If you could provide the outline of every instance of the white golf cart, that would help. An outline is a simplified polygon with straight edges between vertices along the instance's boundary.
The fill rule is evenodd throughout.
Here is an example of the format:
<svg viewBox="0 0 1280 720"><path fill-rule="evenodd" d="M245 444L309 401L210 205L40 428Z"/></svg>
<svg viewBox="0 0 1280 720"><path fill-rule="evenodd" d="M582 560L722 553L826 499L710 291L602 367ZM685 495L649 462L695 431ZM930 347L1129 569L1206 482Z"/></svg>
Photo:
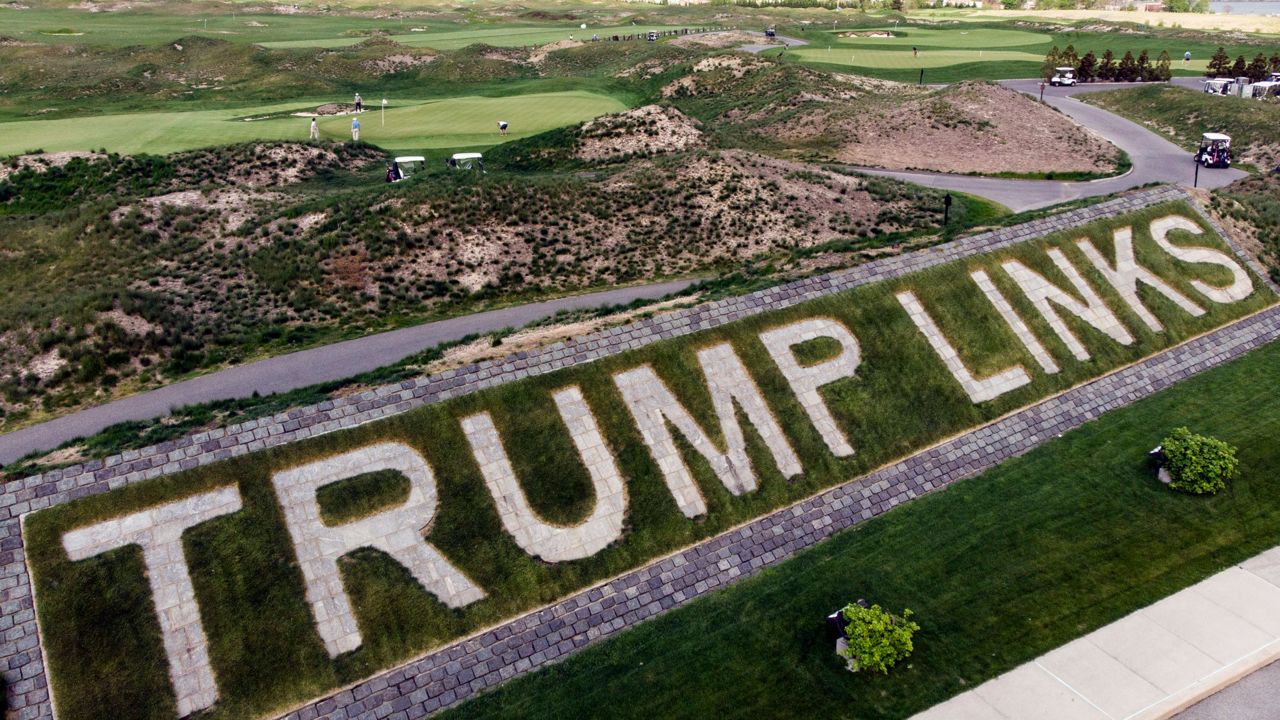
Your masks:
<svg viewBox="0 0 1280 720"><path fill-rule="evenodd" d="M1203 87L1203 92L1208 94L1223 95L1229 95L1233 93L1234 81L1229 79L1209 79L1204 82Z"/></svg>
<svg viewBox="0 0 1280 720"><path fill-rule="evenodd" d="M396 156L388 174L388 182L399 182L407 179L421 171L425 164L425 158L422 156Z"/></svg>
<svg viewBox="0 0 1280 720"><path fill-rule="evenodd" d="M1194 156L1195 161L1206 168L1229 168L1232 160L1230 147L1231 141L1230 136L1219 133L1203 133L1199 149Z"/></svg>
<svg viewBox="0 0 1280 720"><path fill-rule="evenodd" d="M1050 84L1055 87L1062 86L1075 86L1078 82L1075 68L1071 67L1057 67L1054 76L1050 79Z"/></svg>
<svg viewBox="0 0 1280 720"><path fill-rule="evenodd" d="M478 169L482 173L486 172L484 166L482 154L474 152L465 152L463 153L454 153L446 162L448 168L466 170Z"/></svg>
<svg viewBox="0 0 1280 720"><path fill-rule="evenodd" d="M1255 83L1249 86L1250 96L1255 99L1266 99L1280 96L1280 82L1269 80Z"/></svg>

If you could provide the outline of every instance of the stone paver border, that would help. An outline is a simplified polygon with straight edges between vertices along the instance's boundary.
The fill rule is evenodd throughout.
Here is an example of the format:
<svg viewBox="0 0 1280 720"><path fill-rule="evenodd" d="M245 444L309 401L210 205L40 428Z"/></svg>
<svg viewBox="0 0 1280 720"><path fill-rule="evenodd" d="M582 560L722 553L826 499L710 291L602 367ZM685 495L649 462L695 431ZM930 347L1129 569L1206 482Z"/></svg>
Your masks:
<svg viewBox="0 0 1280 720"><path fill-rule="evenodd" d="M803 501L543 608L437 650L413 661L286 714L289 720L365 717L419 718L544 664L784 558L832 534L919 495L976 474L1055 435L1280 337L1280 306L1275 306ZM1248 258L1183 190L1160 186L1097 204L833 273L805 279L592 334L561 343L228 427L9 483L0 495L0 666L10 707L18 719L53 717L21 532L24 514L149 479L357 425L492 386L556 370L863 285L895 277L1169 201L1188 200L1241 257ZM1271 283L1256 262L1248 262L1258 276Z"/></svg>

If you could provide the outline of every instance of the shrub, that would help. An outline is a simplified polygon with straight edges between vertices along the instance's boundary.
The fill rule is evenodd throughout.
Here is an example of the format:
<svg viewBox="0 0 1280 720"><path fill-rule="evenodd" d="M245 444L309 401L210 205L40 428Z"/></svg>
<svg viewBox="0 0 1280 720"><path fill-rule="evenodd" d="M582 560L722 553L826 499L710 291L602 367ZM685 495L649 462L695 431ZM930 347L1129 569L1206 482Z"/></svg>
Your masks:
<svg viewBox="0 0 1280 720"><path fill-rule="evenodd" d="M920 629L919 625L909 620L913 613L908 609L904 610L902 616L895 616L876 605L866 608L856 604L850 604L841 611L848 624L845 629L847 648L841 651L842 656L849 660L851 669L856 670L865 669L887 673L889 668L910 655L913 650L912 636Z"/></svg>
<svg viewBox="0 0 1280 720"><path fill-rule="evenodd" d="M1172 478L1171 487L1194 494L1213 494L1225 489L1227 481L1233 477L1237 469L1236 449L1221 440L1192 433L1187 427L1179 427L1163 440L1162 447L1167 467Z"/></svg>

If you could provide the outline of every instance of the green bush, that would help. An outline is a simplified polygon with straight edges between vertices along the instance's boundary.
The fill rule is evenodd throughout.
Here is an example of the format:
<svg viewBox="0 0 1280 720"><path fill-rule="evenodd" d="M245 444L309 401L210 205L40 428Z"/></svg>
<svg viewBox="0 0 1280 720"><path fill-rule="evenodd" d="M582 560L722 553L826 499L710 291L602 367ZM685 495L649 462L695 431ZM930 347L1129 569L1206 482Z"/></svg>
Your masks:
<svg viewBox="0 0 1280 720"><path fill-rule="evenodd" d="M1163 440L1162 447L1167 467L1172 478L1171 487L1194 494L1214 494L1224 489L1227 481L1233 477L1237 469L1236 449L1221 440L1192 433L1187 427L1179 427Z"/></svg>
<svg viewBox="0 0 1280 720"><path fill-rule="evenodd" d="M845 629L847 648L840 651L841 655L850 661L850 668L856 671L864 669L887 673L889 668L910 655L913 650L912 635L921 628L909 619L913 613L908 609L904 610L902 616L895 616L876 605L866 608L856 604L850 604L841 611L848 624Z"/></svg>

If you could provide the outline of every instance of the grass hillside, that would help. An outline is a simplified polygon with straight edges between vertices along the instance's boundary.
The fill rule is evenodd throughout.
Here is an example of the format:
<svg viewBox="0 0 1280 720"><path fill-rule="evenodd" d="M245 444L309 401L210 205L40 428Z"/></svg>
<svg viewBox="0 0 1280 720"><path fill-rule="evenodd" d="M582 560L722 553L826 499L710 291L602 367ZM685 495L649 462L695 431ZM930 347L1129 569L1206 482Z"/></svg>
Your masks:
<svg viewBox="0 0 1280 720"><path fill-rule="evenodd" d="M255 717L359 678L445 641L554 599L877 467L891 459L1125 364L1276 301L1259 281L1250 297L1233 304L1204 303L1206 314L1195 318L1155 294L1143 295L1165 328L1152 333L1084 260L1074 241L1086 235L1109 257L1113 254L1112 228L1132 225L1138 260L1189 297L1199 297L1189 280L1223 284L1225 269L1177 262L1157 249L1146 228L1151 219L1173 212L1196 217L1187 206L1174 203L838 294L615 356L417 409L392 418L77 501L28 516L25 528L52 686L62 718L171 717L173 701L138 553L128 549L72 564L57 540L65 530L213 487L238 485L245 511L200 526L187 534L187 554L219 683L220 701L207 718ZM304 590L270 482L272 472L389 438L408 443L428 458L439 484L440 508L430 527L430 542L488 593L487 599L448 611L380 552L356 552L342 562L344 578L362 626L363 647L329 661L303 601ZM707 501L707 515L693 522L682 516L612 382L612 374L647 363L716 442L723 442L695 352L717 342L732 343L803 462L804 474L785 480L774 466L756 429L746 430L748 452L760 485L756 492L732 497L692 447L681 440L680 451ZM577 561L546 565L525 553L505 534L459 425L459 418L490 411L532 508L551 522L574 523L594 506L590 482L553 407L550 392L571 384L580 386L626 481L629 506L623 537L596 555ZM863 355L857 376L823 388L823 399L858 451L852 457L834 458L757 338L760 331L813 316L834 318L857 333ZM975 406L950 375L893 295L904 288L916 292L978 378L1015 364L1038 367L969 278L974 269L985 268L1062 367L1054 376L1033 371L1031 384ZM998 265L1013 258L1065 285L1044 251L1051 246L1061 249L1135 337L1127 347L1068 319L1092 355L1076 361ZM364 489L374 498L395 497L403 484L370 480ZM331 517L358 511L340 504L358 499L341 491L325 501ZM830 357L832 348L819 342L800 351L810 362ZM1206 235L1196 242L1221 245Z"/></svg>
<svg viewBox="0 0 1280 720"><path fill-rule="evenodd" d="M48 168L28 158L0 186L0 297L0 422L18 423L208 368L288 349L515 300L676 275L735 271L755 261L839 244L841 253L894 247L913 236L935 237L941 226L941 194L883 180L851 177L744 152L693 148L671 155L596 166L592 174L494 174L484 177L439 171L392 187L382 182L381 154L364 145L239 145L169 156L79 156ZM988 206L963 200L952 211L957 228L989 219ZM490 159L491 168L503 168L502 154Z"/></svg>

